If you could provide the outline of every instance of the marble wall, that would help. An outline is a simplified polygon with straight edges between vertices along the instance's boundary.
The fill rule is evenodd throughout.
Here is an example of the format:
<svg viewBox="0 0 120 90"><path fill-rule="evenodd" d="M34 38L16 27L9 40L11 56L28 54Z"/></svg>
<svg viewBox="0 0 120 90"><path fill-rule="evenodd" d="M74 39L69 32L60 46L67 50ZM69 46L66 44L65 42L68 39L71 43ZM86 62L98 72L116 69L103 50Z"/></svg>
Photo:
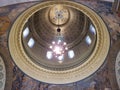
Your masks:
<svg viewBox="0 0 120 90"><path fill-rule="evenodd" d="M1 27L0 28L3 29L4 25L2 21L5 21L9 22L9 24L7 28L1 31L0 32L1 33L3 33L0 36L0 49L6 59L13 63L12 74L13 72L12 79L12 89L8 88L4 90L119 90L116 79L115 72L115 62L116 54L120 49L120 40L119 36L120 30L120 18L114 15L111 9L112 7L112 3L100 2L102 1L96 0L73 0L79 2L86 5L92 9L101 16L101 17L105 22L108 27L108 29L110 33L111 40L111 44L110 53L108 54L108 58L106 58L106 61L102 67L95 73L89 77L81 81L70 84L62 85L56 85L44 83L39 81L35 80L28 76L24 73L15 65L11 59L7 59L11 57L9 55L5 56L8 51L7 41L8 35L10 28L14 22L17 17L26 9L35 4L39 2L24 3L20 4L16 4L0 8L0 17L2 20L0 19L0 23ZM6 86L7 88L10 81L7 81L8 83ZM1 17L5 17L8 19L5 19ZM6 72L7 74L10 72ZM3 47L3 51L2 49ZM8 71L8 68L7 69Z"/></svg>
<svg viewBox="0 0 120 90"><path fill-rule="evenodd" d="M21 3L27 2L38 1L43 1L41 0L0 0L0 7L9 5Z"/></svg>

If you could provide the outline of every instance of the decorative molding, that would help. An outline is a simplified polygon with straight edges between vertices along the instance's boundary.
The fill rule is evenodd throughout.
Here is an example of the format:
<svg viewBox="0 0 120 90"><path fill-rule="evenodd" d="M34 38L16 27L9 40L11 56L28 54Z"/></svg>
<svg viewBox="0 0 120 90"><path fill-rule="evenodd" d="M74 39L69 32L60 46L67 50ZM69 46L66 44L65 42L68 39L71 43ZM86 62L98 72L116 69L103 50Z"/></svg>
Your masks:
<svg viewBox="0 0 120 90"><path fill-rule="evenodd" d="M49 11L49 16L48 14L49 18L50 22L51 22L56 25L58 25L58 19L59 21L59 25L62 25L68 22L70 18L70 14L69 10L65 7L61 5L59 5L51 7Z"/></svg>
<svg viewBox="0 0 120 90"><path fill-rule="evenodd" d="M62 1L49 1L41 3L38 4L30 8L21 14L17 19L13 25L9 34L9 47L10 53L14 61L19 68L25 73L31 77L40 81L49 83L60 84L70 83L78 81L83 79L89 76L99 69L100 67L104 62L109 50L110 44L110 39L108 31L106 26L101 18L92 10L85 6L84 5L69 1L65 1L61 0ZM74 8L82 12L90 18L96 29L97 33L97 39L95 48L93 52L86 62L79 66L68 70L62 71L55 71L46 69L39 66L32 62L32 61L25 52L22 43L22 39L21 37L23 28L25 24L32 15L36 12L46 7L53 6L51 5L56 5L58 4L62 4L69 7Z"/></svg>
<svg viewBox="0 0 120 90"><path fill-rule="evenodd" d="M116 77L119 88L120 88L120 50L117 55L115 66Z"/></svg>
<svg viewBox="0 0 120 90"><path fill-rule="evenodd" d="M4 90L5 86L6 78L6 71L4 62L1 56L0 57L0 90Z"/></svg>

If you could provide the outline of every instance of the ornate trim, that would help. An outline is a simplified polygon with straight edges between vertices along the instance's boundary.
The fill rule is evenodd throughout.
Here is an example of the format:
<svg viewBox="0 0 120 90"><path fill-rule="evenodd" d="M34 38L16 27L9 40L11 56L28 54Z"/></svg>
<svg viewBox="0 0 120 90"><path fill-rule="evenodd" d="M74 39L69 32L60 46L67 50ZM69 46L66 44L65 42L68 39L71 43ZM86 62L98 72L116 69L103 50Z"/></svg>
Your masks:
<svg viewBox="0 0 120 90"><path fill-rule="evenodd" d="M13 25L10 32L9 37L9 49L12 57L17 66L25 73L31 77L40 81L47 82L47 83L62 84L75 82L83 79L91 75L92 74L103 64L109 50L110 43L110 39L108 31L106 26L101 18L92 10L85 6L84 5L69 1L66 1L61 0L57 1L49 1L38 4L30 8L21 14L17 19ZM23 28L28 19L36 12L39 10L56 4L62 4L76 9L83 12L84 14L88 16L93 23L96 29L97 33L97 39L95 48L93 52L86 62L79 66L75 68L63 71L54 71L45 69L39 66L32 62L25 52L22 43L22 39L21 37Z"/></svg>
<svg viewBox="0 0 120 90"><path fill-rule="evenodd" d="M115 69L117 82L120 89L120 51L119 51L116 58Z"/></svg>
<svg viewBox="0 0 120 90"><path fill-rule="evenodd" d="M6 71L4 62L2 57L0 55L0 90L4 90L6 81Z"/></svg>

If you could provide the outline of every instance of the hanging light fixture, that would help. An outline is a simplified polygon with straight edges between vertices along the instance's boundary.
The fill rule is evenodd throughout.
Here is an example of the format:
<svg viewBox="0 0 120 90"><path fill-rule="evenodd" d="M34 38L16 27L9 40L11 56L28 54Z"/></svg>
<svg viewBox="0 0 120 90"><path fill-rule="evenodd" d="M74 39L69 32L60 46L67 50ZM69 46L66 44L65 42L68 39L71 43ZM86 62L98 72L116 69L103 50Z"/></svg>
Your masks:
<svg viewBox="0 0 120 90"><path fill-rule="evenodd" d="M54 41L52 41L52 43L49 48L50 48L51 51L53 56L56 58L57 58L58 62L61 63L62 63L62 60L63 62L65 52L68 50L67 44L63 39L62 35L61 34L61 28L59 26L59 19L61 15L60 14L59 12L57 16L58 21L58 25L56 26L58 26L56 30L57 32L57 36L56 36Z"/></svg>
<svg viewBox="0 0 120 90"><path fill-rule="evenodd" d="M56 40L51 43L53 44L49 47L52 51L53 55L57 58L61 57L59 56L64 56L65 51L67 51L68 50L67 43L63 41L64 40L60 37L62 36L58 36ZM57 29L58 34L59 33L61 33L59 32L58 31L60 30L61 32L60 27L59 30ZM59 35L60 35L61 34L59 34Z"/></svg>

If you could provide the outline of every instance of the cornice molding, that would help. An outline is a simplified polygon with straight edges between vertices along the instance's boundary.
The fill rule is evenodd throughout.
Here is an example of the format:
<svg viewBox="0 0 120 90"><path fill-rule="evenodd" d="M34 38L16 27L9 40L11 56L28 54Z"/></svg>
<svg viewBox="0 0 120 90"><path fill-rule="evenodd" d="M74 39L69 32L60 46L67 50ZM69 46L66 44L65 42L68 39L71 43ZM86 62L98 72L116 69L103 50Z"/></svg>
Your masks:
<svg viewBox="0 0 120 90"><path fill-rule="evenodd" d="M10 53L16 65L25 73L31 77L37 80L48 83L61 84L70 83L78 81L83 79L89 76L99 69L100 67L104 62L109 50L110 44L110 39L108 31L106 26L100 16L99 16L92 10L85 6L84 5L69 1L66 1L60 0L58 1L49 1L41 3L38 4L28 9L19 16L13 25L9 34L9 47ZM55 71L46 69L39 66L32 62L32 61L25 52L22 43L22 31L25 24L32 15L36 12L46 7L48 7L57 4L62 4L76 9L82 12L90 18L96 29L97 33L97 39L95 48L93 52L86 62L79 66L68 70L60 71Z"/></svg>

